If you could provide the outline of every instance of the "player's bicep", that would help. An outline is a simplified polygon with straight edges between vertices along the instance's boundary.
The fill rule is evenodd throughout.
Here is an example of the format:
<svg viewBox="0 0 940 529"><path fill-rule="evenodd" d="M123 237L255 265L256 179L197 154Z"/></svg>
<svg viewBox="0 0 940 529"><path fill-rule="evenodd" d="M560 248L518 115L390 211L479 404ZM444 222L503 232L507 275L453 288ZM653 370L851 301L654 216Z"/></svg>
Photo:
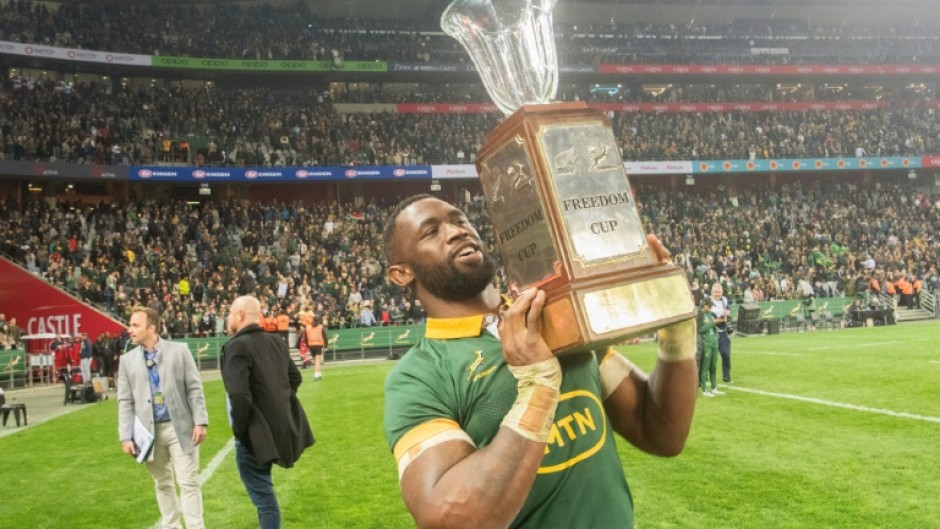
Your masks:
<svg viewBox="0 0 940 529"><path fill-rule="evenodd" d="M429 509L433 512L438 506L439 502L435 500L435 488L440 482L445 474L474 453L477 449L463 430L451 430L439 434L415 446L399 461L400 483L404 502L417 521L424 518Z"/></svg>
<svg viewBox="0 0 940 529"><path fill-rule="evenodd" d="M628 360L614 350L609 350L600 364L600 370L605 410L610 418L613 429L620 435L635 445L642 436L642 409L648 383L648 376Z"/></svg>

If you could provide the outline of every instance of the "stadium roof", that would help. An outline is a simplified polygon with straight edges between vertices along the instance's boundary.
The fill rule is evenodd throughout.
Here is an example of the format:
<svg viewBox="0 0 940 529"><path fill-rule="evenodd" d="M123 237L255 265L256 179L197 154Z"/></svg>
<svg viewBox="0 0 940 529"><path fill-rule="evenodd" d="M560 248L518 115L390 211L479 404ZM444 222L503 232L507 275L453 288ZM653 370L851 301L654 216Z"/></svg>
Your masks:
<svg viewBox="0 0 940 529"><path fill-rule="evenodd" d="M658 0L559 0L555 11L557 20L579 23L596 23L600 22L674 24L694 22L698 24L721 25L740 18L757 19L795 19L808 20L811 25L882 25L905 26L930 23L940 23L940 10L936 8L939 0ZM196 4L215 5L222 3L249 5L269 4L280 7L289 7L304 3L312 14L321 17L359 17L413 20L422 15L433 22L452 0L160 0L160 4ZM103 2L153 4L155 0L102 0Z"/></svg>

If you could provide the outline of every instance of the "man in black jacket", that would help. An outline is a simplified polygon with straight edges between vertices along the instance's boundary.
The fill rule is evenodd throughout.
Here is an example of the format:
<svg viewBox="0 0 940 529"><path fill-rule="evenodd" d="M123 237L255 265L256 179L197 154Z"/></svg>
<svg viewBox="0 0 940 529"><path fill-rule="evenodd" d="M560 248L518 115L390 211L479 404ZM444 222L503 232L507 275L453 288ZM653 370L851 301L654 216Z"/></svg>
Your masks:
<svg viewBox="0 0 940 529"><path fill-rule="evenodd" d="M296 395L303 377L290 357L286 344L276 335L264 332L259 325L261 310L259 301L251 296L243 296L236 299L231 306L228 325L232 338L224 347L221 357L221 369L230 409L230 420L236 443L236 461L240 476L257 511L261 529L280 529L280 513L271 478L271 470L274 463L285 468L291 468L306 448L314 444L314 438L304 411Z"/></svg>

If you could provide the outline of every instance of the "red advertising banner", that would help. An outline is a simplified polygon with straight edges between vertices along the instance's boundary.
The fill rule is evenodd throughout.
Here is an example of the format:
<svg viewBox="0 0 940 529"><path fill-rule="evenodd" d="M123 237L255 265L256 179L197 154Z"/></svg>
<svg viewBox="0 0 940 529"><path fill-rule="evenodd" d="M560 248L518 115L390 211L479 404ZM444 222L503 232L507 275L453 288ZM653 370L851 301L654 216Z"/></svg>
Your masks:
<svg viewBox="0 0 940 529"><path fill-rule="evenodd" d="M940 108L940 99L931 99L926 101L926 103L929 108Z"/></svg>
<svg viewBox="0 0 940 529"><path fill-rule="evenodd" d="M602 111L651 113L656 112L671 113L694 112L694 113L739 111L748 112L774 111L779 112L829 110L871 110L890 106L889 102L879 101L845 101L841 102L785 102L775 103L753 102L717 103L595 103L589 105Z"/></svg>
<svg viewBox="0 0 940 529"><path fill-rule="evenodd" d="M932 156L926 156L922 157L922 167L927 168L940 168L940 156L934 155Z"/></svg>
<svg viewBox="0 0 940 529"><path fill-rule="evenodd" d="M597 69L597 73L608 74L680 75L887 75L940 74L940 65L692 65L682 64L678 65L636 64L600 64Z"/></svg>
<svg viewBox="0 0 940 529"><path fill-rule="evenodd" d="M829 110L869 110L891 106L887 101L843 101L841 102L781 102L777 103L755 102L713 103L592 103L588 105L604 112L611 112L673 113L692 112L696 113L740 111L746 112L775 111L779 112ZM490 113L497 112L495 105L489 104L397 104L397 113L449 114L454 113Z"/></svg>
<svg viewBox="0 0 940 529"><path fill-rule="evenodd" d="M452 103L407 103L396 105L398 114L461 114L484 113L492 113L497 112L497 108L494 104L486 103L454 104Z"/></svg>
<svg viewBox="0 0 940 529"><path fill-rule="evenodd" d="M36 277L24 269L4 258L0 257L0 313L4 313L7 319L16 318L18 326L24 329L26 335L48 333L72 336L85 332L94 340L103 332L120 333L124 327L121 323Z"/></svg>

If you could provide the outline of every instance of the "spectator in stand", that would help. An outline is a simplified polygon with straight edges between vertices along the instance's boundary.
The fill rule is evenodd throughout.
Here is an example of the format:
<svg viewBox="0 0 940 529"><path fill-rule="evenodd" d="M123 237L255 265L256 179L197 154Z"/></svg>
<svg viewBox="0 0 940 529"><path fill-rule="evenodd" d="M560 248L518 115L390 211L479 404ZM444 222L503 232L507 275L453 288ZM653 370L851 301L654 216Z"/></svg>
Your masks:
<svg viewBox="0 0 940 529"><path fill-rule="evenodd" d="M290 6L143 5L56 4L53 8L41 3L11 2L0 6L0 33L9 41L114 52L256 60L325 60L335 62L354 60L454 64L467 60L455 40L440 34L439 11L425 16L396 20L385 17L349 17L330 19L315 16L306 5ZM735 20L734 24L707 26L696 24L573 24L560 19L556 21L560 60L565 64L625 63L780 64L822 64L928 63L940 53L940 47L923 25L814 27L806 23L760 21L749 29ZM149 31L128 35L106 29L121 27L147 27ZM788 54L755 54L753 50L786 47Z"/></svg>
<svg viewBox="0 0 940 529"><path fill-rule="evenodd" d="M376 258L382 252L375 227L386 220L390 205L374 200L363 206L338 202L325 204L229 201L223 207L211 201L191 208L182 204L148 201L86 205L31 200L5 203L0 208L0 231L4 250L20 263L31 261L42 277L58 286L85 282L80 294L93 302L105 288L114 290L112 312L119 318L128 318L130 308L138 304L162 305L168 333L175 338L198 330L203 318L215 313L216 331L221 320L216 309L243 292L266 297L278 272L296 285L287 298L264 300L303 307L302 295L318 315L330 315L330 329L361 325L360 310L353 310L356 291L372 303L373 316L384 325L403 322L421 317L413 295L384 280ZM809 184L741 185L737 188L663 190L635 183L643 224L672 250L676 264L688 271L690 282L706 288L718 281L730 301L744 298L745 284L768 300L800 298L796 287L803 278L818 297L858 294L857 277L863 276L862 293L873 268L915 275L926 274L924 282L930 289L940 257L940 239L928 235L940 232L940 216L935 197L920 197L912 185L882 182L877 187L827 181ZM71 238L92 242L78 267L67 268L71 258L49 250L60 245L66 250ZM306 242L307 248L294 271L286 260L291 236ZM485 226L485 204L482 198L465 204L470 220ZM191 278L191 295L183 296L172 288L183 276ZM486 228L480 233L489 248L494 249L492 234ZM366 221L348 220L349 211L362 211ZM288 230L275 233L270 228L276 220ZM200 301L195 298L199 285L204 289ZM402 312L406 302L411 304L410 315ZM871 218L870 211L880 211L878 219ZM284 245L277 239L289 234Z"/></svg>
<svg viewBox="0 0 940 529"><path fill-rule="evenodd" d="M187 89L168 83L113 92L109 82L76 83L63 93L56 81L36 80L27 89L17 88L12 80L0 81L0 115L8 116L9 126L0 127L0 140L13 148L6 158L77 163L92 162L77 151L79 141L104 145L119 141L130 146L121 156L133 163L150 164L162 157L174 158L171 139L154 137L154 129L186 131L199 122L199 134L211 137L214 144L224 146L227 158L210 161L213 165L289 166L294 165L387 165L427 163L463 163L458 153L476 152L499 119L496 113L442 114L344 113L329 100L318 104L306 88L251 89L220 86ZM903 91L861 95L858 99L877 103L876 108L861 110L747 111L682 113L618 112L612 115L615 132L625 160L677 160L808 157L851 155L856 145L871 145L871 156L920 155L940 152L929 94L912 98ZM59 146L57 150L16 148L22 138L30 136L32 122L49 123L48 143ZM72 257L80 257L79 240L64 239L61 251ZM369 103L386 103L398 96L380 92ZM587 87L571 87L579 99L591 99ZM113 122L114 126L86 128L82 125L94 121ZM774 88L754 96L777 102ZM138 122L151 120L151 105L160 122L141 127ZM271 118L271 100L278 100L277 119ZM714 101L705 88L696 101ZM94 103L104 99L110 102L104 109ZM478 86L479 102L487 101ZM147 101L148 110L142 110L141 100ZM679 94L673 98L682 100L690 96Z"/></svg>
<svg viewBox="0 0 940 529"><path fill-rule="evenodd" d="M0 313L0 349L13 349L13 341L9 335L9 322L7 322L5 314Z"/></svg>
<svg viewBox="0 0 940 529"><path fill-rule="evenodd" d="M372 306L371 301L367 300L363 304L361 311L359 315L359 322L361 326L366 327L371 327L377 324L376 319L372 310Z"/></svg>
<svg viewBox="0 0 940 529"><path fill-rule="evenodd" d="M10 348L23 348L22 338L24 331L17 323L17 319L14 317L7 322L6 329L6 334L7 338L10 343Z"/></svg>

